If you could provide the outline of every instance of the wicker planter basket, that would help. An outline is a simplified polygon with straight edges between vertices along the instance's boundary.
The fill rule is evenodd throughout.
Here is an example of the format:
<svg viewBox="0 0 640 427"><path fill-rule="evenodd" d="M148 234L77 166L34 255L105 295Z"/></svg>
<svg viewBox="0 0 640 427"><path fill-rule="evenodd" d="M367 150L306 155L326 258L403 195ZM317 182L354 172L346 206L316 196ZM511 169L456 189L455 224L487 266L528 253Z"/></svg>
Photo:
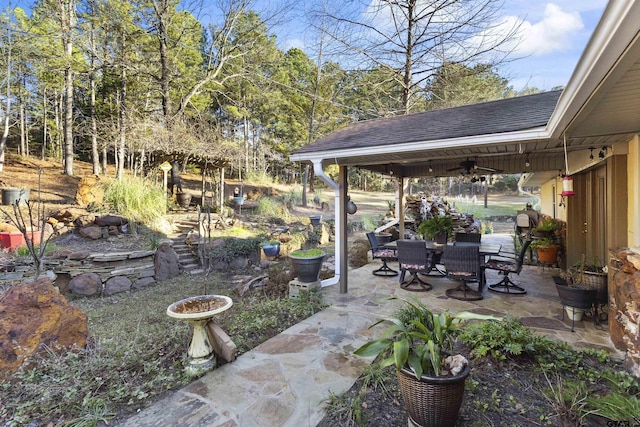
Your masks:
<svg viewBox="0 0 640 427"><path fill-rule="evenodd" d="M468 364L462 372L455 376L432 377L423 375L421 379L417 380L413 372L405 368L397 372L398 381L405 407L410 417L410 421L415 425L423 427L441 427L454 426L458 417L464 394L465 381L470 371Z"/></svg>
<svg viewBox="0 0 640 427"><path fill-rule="evenodd" d="M607 273L588 271L581 272L572 268L571 272L576 281L575 283L583 286L589 289L595 289L597 292L597 304L603 305L608 303L608 277Z"/></svg>

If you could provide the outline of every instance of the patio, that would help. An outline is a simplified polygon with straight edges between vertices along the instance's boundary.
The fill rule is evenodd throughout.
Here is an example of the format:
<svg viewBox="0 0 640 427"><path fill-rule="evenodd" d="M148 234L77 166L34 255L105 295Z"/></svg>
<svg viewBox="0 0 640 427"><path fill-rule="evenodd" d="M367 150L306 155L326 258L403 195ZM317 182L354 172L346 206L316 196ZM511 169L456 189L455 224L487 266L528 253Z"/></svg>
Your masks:
<svg viewBox="0 0 640 427"><path fill-rule="evenodd" d="M483 300L466 302L448 298L444 292L455 284L444 278L434 276L429 278L434 290L416 293L401 290L397 277L379 277L371 273L381 265L377 259L360 268L349 270L349 293L340 295L338 286L322 288L323 297L329 307L239 357L235 362L223 365L127 420L125 426L196 425L219 426L315 426L324 416L322 402L330 393L341 394L351 387L369 361L353 355L353 351L373 335L383 331L382 327L371 330L367 327L381 317L394 311L398 301L381 301L390 296L406 297L412 295L422 299L430 308L455 311L468 310L499 315L509 314L522 320L524 324L548 336L565 341L577 347L609 349L614 357L623 356L613 348L606 325L595 327L590 320L576 321L575 332L570 331L570 319L562 320L562 310L552 278L555 269L526 266L516 279L527 291L527 295L506 295L485 291ZM485 240L499 242L506 251L514 243L510 234L483 235ZM500 280L495 272L488 272L488 284Z"/></svg>
<svg viewBox="0 0 640 427"><path fill-rule="evenodd" d="M571 322L567 315L562 321L562 309L552 276L557 275L558 269L525 264L519 276L511 278L528 292L523 295L511 295L492 292L485 289L482 301L461 301L447 297L444 291L455 286L455 282L434 274L428 277L428 282L433 285L433 290L426 292L408 292L400 289L397 277L382 278L372 275L371 271L378 267L379 260L355 270L349 270L349 293L341 296L335 287L323 289L325 301L335 305L349 301L350 305L360 305L362 311L372 311L381 316L392 312L396 306L393 302L379 302L387 296L407 297L412 296L418 297L431 308L455 312L465 310L500 316L510 315L521 320L523 324L549 337L565 341L577 347L605 348L615 352L605 321L594 327L593 320L585 318L575 324L575 332L570 332ZM513 252L513 237L509 234L487 234L482 237L483 242L502 244L502 251ZM497 271L487 270L487 285L501 281ZM394 263L390 263L393 269L397 267Z"/></svg>

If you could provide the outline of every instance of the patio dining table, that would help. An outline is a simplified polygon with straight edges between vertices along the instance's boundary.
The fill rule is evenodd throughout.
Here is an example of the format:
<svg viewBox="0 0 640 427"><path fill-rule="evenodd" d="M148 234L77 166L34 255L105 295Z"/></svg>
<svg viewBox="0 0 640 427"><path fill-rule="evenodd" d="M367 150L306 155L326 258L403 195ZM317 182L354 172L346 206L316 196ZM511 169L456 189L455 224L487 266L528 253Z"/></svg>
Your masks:
<svg viewBox="0 0 640 427"><path fill-rule="evenodd" d="M501 249L501 244L491 243L481 243L479 245L479 262L483 265L487 256L498 255ZM434 241L425 240L425 245L428 251L437 252L442 252L445 246L453 244L454 243L441 244ZM397 241L393 241L380 246L389 249L397 250ZM479 285L479 291L481 294L485 283L484 273L484 269L482 269L482 275L481 282ZM457 244L470 245L477 245L477 243L466 242ZM439 271L434 265L432 269Z"/></svg>

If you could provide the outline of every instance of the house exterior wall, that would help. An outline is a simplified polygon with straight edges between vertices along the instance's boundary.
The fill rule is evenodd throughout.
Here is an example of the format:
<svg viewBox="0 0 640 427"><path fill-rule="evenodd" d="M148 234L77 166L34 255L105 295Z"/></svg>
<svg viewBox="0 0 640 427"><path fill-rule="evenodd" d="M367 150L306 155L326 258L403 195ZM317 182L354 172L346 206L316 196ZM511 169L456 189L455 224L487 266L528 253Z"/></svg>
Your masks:
<svg viewBox="0 0 640 427"><path fill-rule="evenodd" d="M562 200L559 195L562 191L562 179L556 178L544 183L541 187L540 212L558 220L566 221L567 211L565 205L561 205Z"/></svg>
<svg viewBox="0 0 640 427"><path fill-rule="evenodd" d="M640 136L636 135L628 144L627 169L627 174L628 178L627 187L628 202L627 221L628 226L627 231L627 237L628 245L635 251L640 253Z"/></svg>
<svg viewBox="0 0 640 427"><path fill-rule="evenodd" d="M552 179L541 186L541 212L567 222L566 252L568 266L575 262L571 254L588 251L595 245L605 245L608 252L609 281L609 329L612 342L617 348L626 352L631 371L640 377L640 136L636 135L632 140L626 142L624 147L616 146L605 162L589 167L587 162L575 161L572 165L578 172L573 175L573 185L576 195L562 200L559 195L562 190L562 181L559 177ZM591 232L596 224L583 225L593 221L594 209L602 209L602 205L606 206L605 210L606 226L598 233L585 233L585 228ZM604 176L606 180L606 193L604 198L594 196L596 187Z"/></svg>

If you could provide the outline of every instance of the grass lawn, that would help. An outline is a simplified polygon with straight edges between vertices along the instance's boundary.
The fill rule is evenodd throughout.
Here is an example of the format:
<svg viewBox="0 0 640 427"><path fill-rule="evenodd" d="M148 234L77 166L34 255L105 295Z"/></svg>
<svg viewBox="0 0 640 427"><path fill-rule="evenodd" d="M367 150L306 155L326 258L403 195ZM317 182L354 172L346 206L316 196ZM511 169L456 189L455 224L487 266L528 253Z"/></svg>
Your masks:
<svg viewBox="0 0 640 427"><path fill-rule="evenodd" d="M289 277L277 269L269 273L275 283L241 297L233 289L232 277L214 274L206 277L184 275L141 290L98 298L78 298L71 302L87 312L90 336L88 348L59 354L48 352L35 357L7 381L0 383L0 425L52 425L91 426L116 420L151 404L168 390L180 388L194 379L184 372L186 354L191 336L189 323L166 316L166 308L174 302L192 296L207 294L221 294L230 296L235 303L231 308L217 316L216 320L237 345L239 355L322 309L322 303L316 299L289 299L287 294Z"/></svg>

